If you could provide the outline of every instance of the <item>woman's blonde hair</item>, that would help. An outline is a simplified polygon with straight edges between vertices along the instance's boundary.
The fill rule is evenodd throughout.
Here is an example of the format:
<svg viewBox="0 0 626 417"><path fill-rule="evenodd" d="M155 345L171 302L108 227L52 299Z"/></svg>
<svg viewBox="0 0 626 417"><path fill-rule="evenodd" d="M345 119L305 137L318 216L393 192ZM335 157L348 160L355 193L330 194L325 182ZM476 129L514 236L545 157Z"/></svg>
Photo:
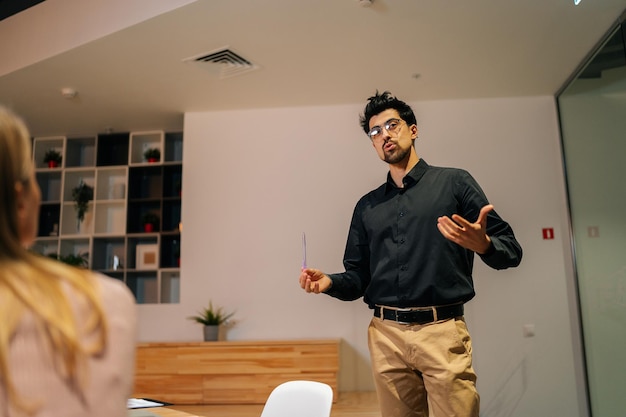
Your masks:
<svg viewBox="0 0 626 417"><path fill-rule="evenodd" d="M65 265L59 262L31 252L22 245L18 224L18 207L16 192L18 183L26 190L31 186L32 166L30 135L24 122L10 110L0 106L0 321L0 383L7 391L9 403L20 409L32 413L41 405L36 398L27 399L28 392L20 392L14 384L9 368L10 342L26 315L31 315L37 324L41 337L51 348L55 367L71 386L80 391L84 385L87 371L85 364L88 357L103 353L107 343L107 325L96 281L90 272ZM77 323L74 310L67 295L68 289L79 296L79 303L88 306L84 324Z"/></svg>

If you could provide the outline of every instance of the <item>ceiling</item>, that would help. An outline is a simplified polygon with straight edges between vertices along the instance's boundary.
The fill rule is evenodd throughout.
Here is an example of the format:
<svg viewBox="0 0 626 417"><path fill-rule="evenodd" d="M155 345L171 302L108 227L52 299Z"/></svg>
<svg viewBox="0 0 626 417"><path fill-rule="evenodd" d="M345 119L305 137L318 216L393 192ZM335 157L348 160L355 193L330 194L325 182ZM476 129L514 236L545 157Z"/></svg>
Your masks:
<svg viewBox="0 0 626 417"><path fill-rule="evenodd" d="M584 0L576 7L571 0L374 0L368 7L365 0L200 0L11 72L0 76L0 101L24 116L34 135L73 135L148 129L182 129L183 112L363 103L376 90L387 90L408 101L554 95L626 9L626 0ZM225 77L219 76L224 64L196 64L185 60L226 47L253 63L254 70ZM76 98L66 100L59 91L65 86L78 90Z"/></svg>
<svg viewBox="0 0 626 417"><path fill-rule="evenodd" d="M46 0L0 0L0 20L2 20L29 8Z"/></svg>

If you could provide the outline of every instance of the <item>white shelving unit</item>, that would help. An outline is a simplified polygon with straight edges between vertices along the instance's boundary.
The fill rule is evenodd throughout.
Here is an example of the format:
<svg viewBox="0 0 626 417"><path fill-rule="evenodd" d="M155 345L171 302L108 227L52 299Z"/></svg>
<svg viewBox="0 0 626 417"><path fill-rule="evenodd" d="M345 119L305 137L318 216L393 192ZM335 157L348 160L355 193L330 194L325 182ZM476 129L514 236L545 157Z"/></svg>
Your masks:
<svg viewBox="0 0 626 417"><path fill-rule="evenodd" d="M42 137L33 139L33 155L37 180L42 192L42 203L38 236L32 250L45 255L65 256L86 254L87 267L125 282L134 294L138 303L178 303L180 299L180 230L183 136L181 132L146 131L121 134L96 135L85 137ZM78 222L71 191L82 182L94 188L94 195L82 222ZM147 232L142 229L141 220L147 211L156 214L159 221L155 230ZM43 161L44 156L51 148L63 155L59 167L50 168ZM160 161L149 162L144 159L144 151L149 148L158 148L161 154Z"/></svg>

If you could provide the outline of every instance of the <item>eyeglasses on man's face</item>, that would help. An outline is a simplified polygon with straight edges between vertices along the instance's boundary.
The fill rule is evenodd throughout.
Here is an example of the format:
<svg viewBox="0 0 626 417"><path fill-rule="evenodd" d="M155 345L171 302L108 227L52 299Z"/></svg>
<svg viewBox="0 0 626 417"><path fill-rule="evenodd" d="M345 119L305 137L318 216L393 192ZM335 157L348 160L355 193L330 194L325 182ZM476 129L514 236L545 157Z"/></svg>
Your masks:
<svg viewBox="0 0 626 417"><path fill-rule="evenodd" d="M391 118L385 122L383 126L373 126L367 134L372 141L378 141L382 140L383 136L383 129L387 130L388 133L392 134L396 134L400 130L402 121L401 119Z"/></svg>

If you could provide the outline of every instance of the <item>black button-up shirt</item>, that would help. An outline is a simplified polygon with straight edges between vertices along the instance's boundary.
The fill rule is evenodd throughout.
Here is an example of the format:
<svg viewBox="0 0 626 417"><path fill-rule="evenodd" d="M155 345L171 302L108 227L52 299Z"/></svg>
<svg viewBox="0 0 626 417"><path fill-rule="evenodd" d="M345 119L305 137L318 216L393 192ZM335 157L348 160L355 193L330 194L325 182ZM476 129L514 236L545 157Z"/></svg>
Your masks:
<svg viewBox="0 0 626 417"><path fill-rule="evenodd" d="M396 187L389 174L386 183L362 197L354 209L344 256L345 273L329 274L333 283L327 294L343 300L355 300L364 295L364 300L372 309L375 304L400 307L420 307L465 302L474 297L472 274L474 253L446 239L437 229L437 217L457 214L474 223L477 219L481 208L489 202L478 184L468 172L461 169L434 167L421 160L403 179L404 188ZM522 250L510 226L493 209L487 217L487 233L492 242L489 252L479 256L490 268L501 269L517 266L521 262Z"/></svg>

